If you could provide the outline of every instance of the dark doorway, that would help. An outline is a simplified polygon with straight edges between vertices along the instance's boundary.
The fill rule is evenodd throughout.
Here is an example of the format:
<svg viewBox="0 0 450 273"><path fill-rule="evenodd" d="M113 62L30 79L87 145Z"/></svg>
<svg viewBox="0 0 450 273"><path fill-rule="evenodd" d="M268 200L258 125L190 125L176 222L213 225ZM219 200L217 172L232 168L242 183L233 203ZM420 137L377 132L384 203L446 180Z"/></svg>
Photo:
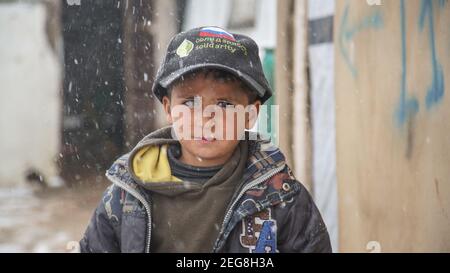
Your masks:
<svg viewBox="0 0 450 273"><path fill-rule="evenodd" d="M99 173L103 174L105 169L122 152L124 144L123 122L124 110L123 94L124 86L122 35L122 11L117 1L84 1L78 5L64 1L62 5L62 14L65 68L63 96L64 105L63 128L63 147L61 155L62 175L67 178L76 176L81 177L85 174Z"/></svg>

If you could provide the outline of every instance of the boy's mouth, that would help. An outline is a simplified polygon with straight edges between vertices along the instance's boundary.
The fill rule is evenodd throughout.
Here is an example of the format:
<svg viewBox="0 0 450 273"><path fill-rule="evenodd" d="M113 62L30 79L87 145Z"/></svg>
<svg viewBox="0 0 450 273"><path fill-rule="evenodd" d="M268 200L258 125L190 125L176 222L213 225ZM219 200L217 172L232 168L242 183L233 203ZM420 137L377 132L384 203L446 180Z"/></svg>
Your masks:
<svg viewBox="0 0 450 273"><path fill-rule="evenodd" d="M201 142L202 144L206 144L214 142L216 139L213 137L204 137L204 136L201 138L196 140L202 141Z"/></svg>

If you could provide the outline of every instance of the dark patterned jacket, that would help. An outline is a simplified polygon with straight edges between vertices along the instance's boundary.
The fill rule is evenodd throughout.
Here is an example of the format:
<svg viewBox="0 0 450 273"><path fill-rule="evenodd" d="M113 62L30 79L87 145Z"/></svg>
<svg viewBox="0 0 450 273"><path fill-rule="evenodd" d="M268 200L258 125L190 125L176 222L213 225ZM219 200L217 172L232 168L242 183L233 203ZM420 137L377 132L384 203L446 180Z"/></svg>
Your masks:
<svg viewBox="0 0 450 273"><path fill-rule="evenodd" d="M226 213L221 229L211 252L253 253L276 252L332 252L328 232L320 214L310 195L303 185L295 179L286 163L283 154L269 142L258 139L253 141L249 141L249 155L245 170L242 184L236 189ZM152 240L152 206L150 192L142 189L133 179L128 170L128 158L129 154L125 154L113 163L105 175L112 183L105 192L101 201L94 213L80 244L81 252L150 252Z"/></svg>

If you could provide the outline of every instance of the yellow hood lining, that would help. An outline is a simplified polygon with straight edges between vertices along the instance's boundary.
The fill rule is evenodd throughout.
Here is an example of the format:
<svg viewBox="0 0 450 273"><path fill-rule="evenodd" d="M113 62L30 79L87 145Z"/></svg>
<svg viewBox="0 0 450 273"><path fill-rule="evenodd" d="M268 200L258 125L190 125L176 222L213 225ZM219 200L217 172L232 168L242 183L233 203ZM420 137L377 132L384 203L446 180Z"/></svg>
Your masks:
<svg viewBox="0 0 450 273"><path fill-rule="evenodd" d="M132 166L134 173L141 181L145 183L158 182L181 182L181 180L174 176L173 176L171 171L167 153L168 143L160 146L149 146L143 147L137 151L132 159Z"/></svg>

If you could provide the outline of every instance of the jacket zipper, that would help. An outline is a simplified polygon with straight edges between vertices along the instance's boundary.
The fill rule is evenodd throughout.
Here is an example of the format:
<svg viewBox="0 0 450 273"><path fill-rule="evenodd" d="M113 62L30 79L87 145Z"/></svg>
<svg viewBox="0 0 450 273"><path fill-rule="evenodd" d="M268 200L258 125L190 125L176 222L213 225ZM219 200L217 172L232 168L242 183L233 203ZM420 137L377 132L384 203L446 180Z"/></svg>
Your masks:
<svg viewBox="0 0 450 273"><path fill-rule="evenodd" d="M129 193L142 203L147 213L148 219L147 235L147 239L145 251L146 253L150 253L151 233L152 229L152 225L151 210L150 203L138 192L126 184L122 182L114 177L108 174L106 174L107 177L111 182L124 190Z"/></svg>
<svg viewBox="0 0 450 273"><path fill-rule="evenodd" d="M239 200L245 193L245 192L263 182L272 177L281 171L285 168L285 164L283 164L283 165L260 177L245 185L233 201L226 214L224 220L222 224L222 226L218 239L220 238L220 237L223 233L225 228L225 224L227 224L232 213L234 207Z"/></svg>

